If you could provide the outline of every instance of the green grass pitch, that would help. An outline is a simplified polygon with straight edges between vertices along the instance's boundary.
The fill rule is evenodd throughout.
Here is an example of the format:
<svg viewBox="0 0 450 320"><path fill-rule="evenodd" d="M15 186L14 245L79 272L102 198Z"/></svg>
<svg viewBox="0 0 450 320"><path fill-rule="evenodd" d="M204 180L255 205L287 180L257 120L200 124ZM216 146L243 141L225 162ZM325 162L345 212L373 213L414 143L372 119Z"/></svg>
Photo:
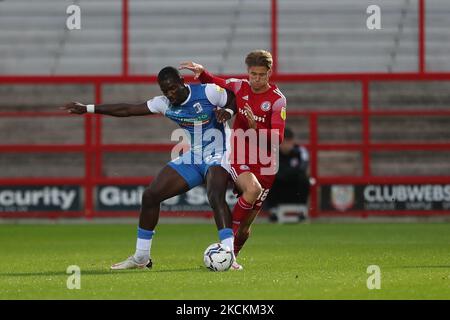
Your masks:
<svg viewBox="0 0 450 320"><path fill-rule="evenodd" d="M153 270L131 270L111 272L108 266L125 258L134 252L136 229L135 225L100 225L96 224L62 225L0 225L0 299L180 299L185 300L208 299L249 299L253 300L278 299L450 299L450 224L427 223L395 224L316 224L281 225L258 224L254 226L253 234L240 256L240 262L246 267L244 271L212 272L203 267L202 256L204 249L218 238L213 224L184 225L159 224L153 243L152 256L154 264ZM78 265L81 270L81 288L69 290L66 284L69 276L66 272L69 265ZM366 272L369 265L379 265L381 273L381 288L368 290L367 281L371 274Z"/></svg>

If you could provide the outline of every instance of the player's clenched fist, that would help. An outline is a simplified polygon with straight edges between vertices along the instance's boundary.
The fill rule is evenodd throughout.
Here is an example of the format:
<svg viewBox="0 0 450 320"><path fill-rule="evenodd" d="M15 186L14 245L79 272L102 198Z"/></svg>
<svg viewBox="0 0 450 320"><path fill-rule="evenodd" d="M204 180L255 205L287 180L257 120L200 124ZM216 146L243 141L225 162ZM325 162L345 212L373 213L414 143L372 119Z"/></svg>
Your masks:
<svg viewBox="0 0 450 320"><path fill-rule="evenodd" d="M223 123L230 119L231 119L231 113L222 108L215 108L214 110L216 117L216 118L219 123Z"/></svg>
<svg viewBox="0 0 450 320"><path fill-rule="evenodd" d="M87 112L87 106L81 103L77 102L71 102L60 108L60 109L65 110L66 110L70 113L79 114L83 114Z"/></svg>

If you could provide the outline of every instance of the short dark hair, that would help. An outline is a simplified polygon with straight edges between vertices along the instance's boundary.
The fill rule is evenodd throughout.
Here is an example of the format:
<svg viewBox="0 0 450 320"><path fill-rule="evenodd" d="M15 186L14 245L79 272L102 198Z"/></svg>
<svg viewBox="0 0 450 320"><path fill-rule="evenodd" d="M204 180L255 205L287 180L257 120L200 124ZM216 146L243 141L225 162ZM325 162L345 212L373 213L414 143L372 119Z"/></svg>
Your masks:
<svg viewBox="0 0 450 320"><path fill-rule="evenodd" d="M294 133L290 128L286 127L285 128L284 135L284 139L293 139L294 137Z"/></svg>
<svg viewBox="0 0 450 320"><path fill-rule="evenodd" d="M171 80L175 82L180 82L182 81L182 77L179 71L175 68L171 66L167 66L160 70L160 71L158 74L158 82L164 81Z"/></svg>

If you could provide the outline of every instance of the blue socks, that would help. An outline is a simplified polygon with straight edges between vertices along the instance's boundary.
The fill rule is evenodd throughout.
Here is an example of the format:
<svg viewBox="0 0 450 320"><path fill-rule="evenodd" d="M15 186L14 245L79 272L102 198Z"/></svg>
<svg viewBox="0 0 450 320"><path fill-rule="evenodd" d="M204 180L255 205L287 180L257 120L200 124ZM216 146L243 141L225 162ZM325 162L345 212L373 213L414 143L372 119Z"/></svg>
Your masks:
<svg viewBox="0 0 450 320"><path fill-rule="evenodd" d="M140 239L151 240L154 234L154 231L151 231L143 229L139 227L138 228L138 233L137 237Z"/></svg>

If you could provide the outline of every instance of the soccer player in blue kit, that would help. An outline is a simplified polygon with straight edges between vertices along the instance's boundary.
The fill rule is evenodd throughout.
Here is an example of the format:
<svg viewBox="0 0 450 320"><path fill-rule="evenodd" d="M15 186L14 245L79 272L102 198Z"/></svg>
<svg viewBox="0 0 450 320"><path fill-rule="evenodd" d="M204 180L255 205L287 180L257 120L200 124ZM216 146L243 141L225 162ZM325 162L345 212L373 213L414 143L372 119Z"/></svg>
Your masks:
<svg viewBox="0 0 450 320"><path fill-rule="evenodd" d="M214 213L215 220L221 242L233 250L234 244L231 213L225 199L225 195L229 177L228 173L221 165L226 152L229 141L229 130L224 113L228 112L233 113L236 107L233 93L213 84L185 84L183 79L178 70L172 67L165 67L158 73L158 83L163 94L141 104L116 104L86 105L76 102L70 103L61 108L71 113L82 114L87 112L121 117L161 114L172 120L189 133L191 149L176 159L169 162L158 174L143 194L140 214L136 248L135 254L123 261L111 266L111 269L116 270L152 267L151 251L152 239L159 219L160 205L162 201L183 193L206 182L207 196Z"/></svg>

